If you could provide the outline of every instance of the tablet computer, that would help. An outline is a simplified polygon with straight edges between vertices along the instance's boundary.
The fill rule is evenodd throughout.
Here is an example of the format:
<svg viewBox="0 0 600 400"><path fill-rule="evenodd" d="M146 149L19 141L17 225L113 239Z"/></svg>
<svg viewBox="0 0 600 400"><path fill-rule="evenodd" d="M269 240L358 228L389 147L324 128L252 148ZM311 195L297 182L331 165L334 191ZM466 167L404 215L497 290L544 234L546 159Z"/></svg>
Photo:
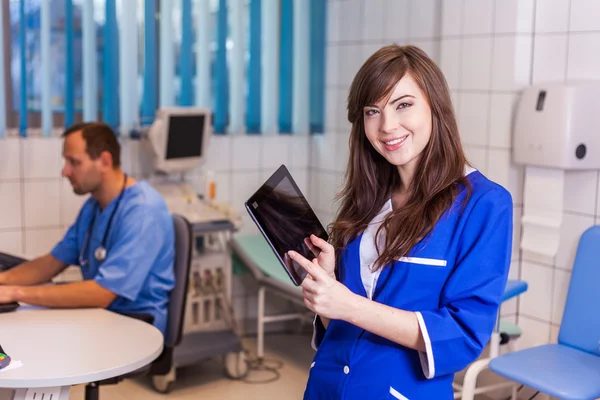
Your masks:
<svg viewBox="0 0 600 400"><path fill-rule="evenodd" d="M306 275L306 271L286 254L289 250L293 250L310 260L318 256L320 249L314 247L309 236L313 234L328 241L328 234L320 222L286 167L282 164L267 180L245 203L245 207L294 284L299 287Z"/></svg>

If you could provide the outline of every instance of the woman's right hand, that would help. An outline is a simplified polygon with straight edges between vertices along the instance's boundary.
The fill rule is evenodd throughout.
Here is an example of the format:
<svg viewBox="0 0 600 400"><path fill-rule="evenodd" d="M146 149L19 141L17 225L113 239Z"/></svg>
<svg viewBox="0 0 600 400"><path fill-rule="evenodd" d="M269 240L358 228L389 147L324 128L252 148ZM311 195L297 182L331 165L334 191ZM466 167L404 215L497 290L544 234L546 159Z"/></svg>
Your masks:
<svg viewBox="0 0 600 400"><path fill-rule="evenodd" d="M313 253L313 254L317 253L314 249L317 248L321 250L318 253L317 260L318 264L324 269L326 273L334 279L336 279L335 274L335 251L333 246L326 241L313 234L308 238L304 238L305 243Z"/></svg>

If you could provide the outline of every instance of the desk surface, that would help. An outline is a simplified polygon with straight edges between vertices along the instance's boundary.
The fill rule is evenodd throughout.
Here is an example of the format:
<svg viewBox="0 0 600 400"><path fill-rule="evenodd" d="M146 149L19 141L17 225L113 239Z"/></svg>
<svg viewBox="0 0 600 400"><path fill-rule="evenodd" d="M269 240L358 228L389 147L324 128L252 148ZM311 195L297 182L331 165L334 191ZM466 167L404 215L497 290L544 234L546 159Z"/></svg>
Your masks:
<svg viewBox="0 0 600 400"><path fill-rule="evenodd" d="M0 388L24 388L64 386L91 382L126 374L148 365L162 352L163 338L159 330L150 324L101 309L81 309L73 310L41 309L23 305L18 311L0 314L0 343L7 354L15 361L22 361L22 367L6 371L0 371Z"/></svg>

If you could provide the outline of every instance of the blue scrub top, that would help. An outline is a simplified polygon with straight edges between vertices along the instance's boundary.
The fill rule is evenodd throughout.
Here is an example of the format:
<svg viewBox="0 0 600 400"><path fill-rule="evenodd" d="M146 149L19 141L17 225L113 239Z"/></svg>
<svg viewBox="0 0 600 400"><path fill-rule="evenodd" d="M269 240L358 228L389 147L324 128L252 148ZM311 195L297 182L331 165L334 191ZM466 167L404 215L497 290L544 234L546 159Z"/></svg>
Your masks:
<svg viewBox="0 0 600 400"><path fill-rule="evenodd" d="M90 197L83 206L74 224L70 227L62 241L51 251L52 256L66 264L80 266L84 280L93 280L101 286L116 294L116 298L107 309L118 313L131 314L145 313L154 316L154 324L164 335L166 329L168 297L174 286L174 231L172 217L161 195L146 182L140 181L125 189L122 199L115 213L105 244L107 252L105 261L97 261L94 256L94 251L101 245L111 214L117 204L117 197L101 212L96 200ZM94 211L96 215L93 230L89 236L89 242L83 249Z"/></svg>

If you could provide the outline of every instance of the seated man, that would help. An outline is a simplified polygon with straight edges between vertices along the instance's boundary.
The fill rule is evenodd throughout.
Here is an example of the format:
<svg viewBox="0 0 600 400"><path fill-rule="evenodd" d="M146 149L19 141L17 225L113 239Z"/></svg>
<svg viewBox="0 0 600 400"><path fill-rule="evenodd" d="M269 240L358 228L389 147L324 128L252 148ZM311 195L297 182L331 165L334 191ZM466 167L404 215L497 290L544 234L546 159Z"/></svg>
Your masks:
<svg viewBox="0 0 600 400"><path fill-rule="evenodd" d="M138 182L125 174L120 167L120 146L111 127L101 123L76 124L64 132L63 156L66 161L62 173L70 182L77 195L90 194L75 222L50 253L0 274L0 303L16 301L39 306L72 308L87 307L100 307L124 314L146 314L153 317L153 324L165 334L168 294L174 286L174 231L172 217L159 193L144 181ZM69 265L80 265L84 281L59 285L43 285Z"/></svg>

